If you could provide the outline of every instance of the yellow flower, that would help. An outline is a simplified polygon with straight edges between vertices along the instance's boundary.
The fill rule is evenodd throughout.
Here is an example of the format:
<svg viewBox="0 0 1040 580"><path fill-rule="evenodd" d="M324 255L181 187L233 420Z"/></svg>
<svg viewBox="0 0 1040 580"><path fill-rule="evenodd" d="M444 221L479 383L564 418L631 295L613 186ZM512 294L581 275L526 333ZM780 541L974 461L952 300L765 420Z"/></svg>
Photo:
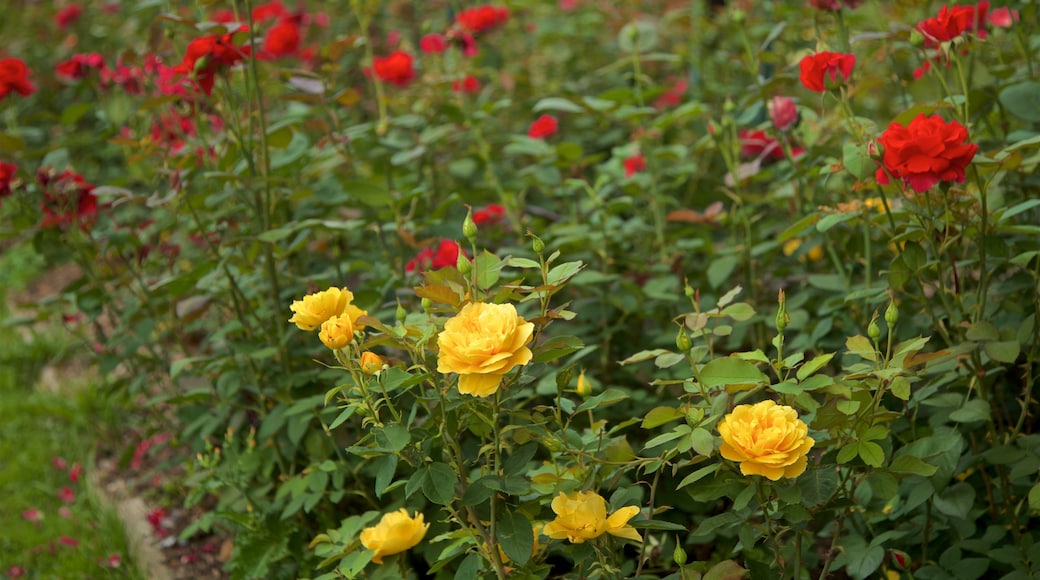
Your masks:
<svg viewBox="0 0 1040 580"><path fill-rule="evenodd" d="M319 336L320 340L329 348L335 350L341 349L347 346L354 338L354 328L349 314L343 314L328 319L321 324Z"/></svg>
<svg viewBox="0 0 1040 580"><path fill-rule="evenodd" d="M293 301L290 308L294 314L288 321L297 325L301 330L312 331L316 329L329 319L340 315L349 314L351 324L360 330L364 325L358 325L358 318L368 313L352 304L353 294L349 290L332 287L327 290L307 295L301 300Z"/></svg>
<svg viewBox="0 0 1040 580"><path fill-rule="evenodd" d="M807 465L807 454L816 441L807 436L808 426L798 418L797 412L791 407L777 405L774 401L768 400L752 405L739 405L719 423L718 429L723 441L720 451L724 458L740 462L742 475L762 475L774 481L782 477L793 478L803 474Z"/></svg>
<svg viewBox="0 0 1040 580"><path fill-rule="evenodd" d="M795 253L803 242L797 238L792 238L784 243L782 247L782 252L785 256L789 256ZM822 247L819 244L809 249L805 256L799 259L804 261L806 258L810 261L819 261L824 255Z"/></svg>
<svg viewBox="0 0 1040 580"><path fill-rule="evenodd" d="M372 561L381 565L383 557L399 553L414 547L422 540L429 526L424 520L423 514L417 512L413 518L404 507L395 512L384 514L378 524L372 527L365 528L361 533L361 541L365 548L375 551Z"/></svg>
<svg viewBox="0 0 1040 580"><path fill-rule="evenodd" d="M366 351L361 354L360 361L360 366L363 373L369 375L374 375L379 373L386 365L386 360L379 355L370 351Z"/></svg>
<svg viewBox="0 0 1040 580"><path fill-rule="evenodd" d="M438 373L459 373L458 389L462 393L486 398L498 391L503 375L517 366L527 364L532 358L532 352L526 345L531 341L534 327L517 314L514 306L510 304L492 304L476 302L466 304L458 314L446 322L444 329L438 336Z"/></svg>
<svg viewBox="0 0 1040 580"><path fill-rule="evenodd" d="M599 537L604 533L641 542L642 538L636 530L626 523L640 511L636 506L623 507L607 517L605 499L597 493L590 491L571 494L562 493L555 498L551 505L553 511L557 514L556 519L544 526L543 533L553 539L568 539L573 543L583 543L587 540Z"/></svg>

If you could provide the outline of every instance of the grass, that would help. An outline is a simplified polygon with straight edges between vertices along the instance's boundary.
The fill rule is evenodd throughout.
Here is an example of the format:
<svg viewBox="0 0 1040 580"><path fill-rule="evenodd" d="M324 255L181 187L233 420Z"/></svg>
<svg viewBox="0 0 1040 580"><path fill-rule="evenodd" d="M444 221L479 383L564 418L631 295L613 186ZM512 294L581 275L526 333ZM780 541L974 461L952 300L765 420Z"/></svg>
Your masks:
<svg viewBox="0 0 1040 580"><path fill-rule="evenodd" d="M60 392L46 392L37 388L39 373L44 366L62 358L75 346L59 329L44 330L27 339L13 329L0 327L0 498L0 577L80 579L109 578L140 578L129 557L124 530L116 515L101 504L87 483L87 475L100 429L113 415L112 407L89 380L77 379L61 387ZM0 284L0 322L9 318L6 297L9 292L24 286L39 270L39 262L29 247L17 246L0 254L0 270L6 273ZM77 482L72 472L77 464L84 469Z"/></svg>

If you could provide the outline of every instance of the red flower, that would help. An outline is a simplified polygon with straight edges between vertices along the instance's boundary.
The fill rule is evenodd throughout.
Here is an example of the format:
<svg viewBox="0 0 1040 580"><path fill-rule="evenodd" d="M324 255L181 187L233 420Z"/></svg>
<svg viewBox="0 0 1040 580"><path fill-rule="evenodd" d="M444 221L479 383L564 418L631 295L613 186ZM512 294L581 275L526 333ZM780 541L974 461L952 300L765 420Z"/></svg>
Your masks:
<svg viewBox="0 0 1040 580"><path fill-rule="evenodd" d="M500 204L490 204L486 206L478 209L473 212L473 222L478 225L487 224L496 224L501 222L505 216L505 208Z"/></svg>
<svg viewBox="0 0 1040 580"><path fill-rule="evenodd" d="M17 173L17 168L16 164L0 161L0 200L11 195L12 191L12 185Z"/></svg>
<svg viewBox="0 0 1040 580"><path fill-rule="evenodd" d="M189 44L182 62L172 69L179 74L193 75L198 85L206 95L211 95L216 73L220 71L235 65L250 54L250 49L248 45L236 46L232 38L236 33L248 31L248 27L244 26L225 34L202 37L194 40Z"/></svg>
<svg viewBox="0 0 1040 580"><path fill-rule="evenodd" d="M988 15L987 19L988 23L999 28L1008 28L1012 26L1014 22L1019 21L1019 14L1017 10L1014 10L1007 7L1002 7L995 10Z"/></svg>
<svg viewBox="0 0 1040 580"><path fill-rule="evenodd" d="M464 10L456 16L456 23L461 27L475 34L490 30L506 22L509 17L509 10L503 7L483 6Z"/></svg>
<svg viewBox="0 0 1040 580"><path fill-rule="evenodd" d="M71 481L75 484L79 482L82 474L82 466L78 462L73 464L72 468L69 471L69 476Z"/></svg>
<svg viewBox="0 0 1040 580"><path fill-rule="evenodd" d="M783 149L780 143L775 139L770 136L763 130L754 130L742 129L738 132L738 136L741 147L740 154L743 158L750 159L762 158L773 161L784 159L784 154Z"/></svg>
<svg viewBox="0 0 1040 580"><path fill-rule="evenodd" d="M266 57L275 58L292 55L298 52L301 36L297 18L290 17L283 19L269 30L263 42L263 52Z"/></svg>
<svg viewBox="0 0 1040 580"><path fill-rule="evenodd" d="M223 24L227 24L236 22L236 17L234 11L229 9L220 9L222 10L217 10L210 14L209 19L211 22Z"/></svg>
<svg viewBox="0 0 1040 580"><path fill-rule="evenodd" d="M60 536L58 539L59 542L67 546L72 547L76 547L79 545L79 541L75 539L68 536Z"/></svg>
<svg viewBox="0 0 1040 580"><path fill-rule="evenodd" d="M67 467L67 463L65 459L59 456L55 456L52 460L52 465L57 469L64 471Z"/></svg>
<svg viewBox="0 0 1040 580"><path fill-rule="evenodd" d="M409 54L403 51L397 51L386 57L374 57L372 70L382 81L405 87L414 79L415 73L413 66L413 57Z"/></svg>
<svg viewBox="0 0 1040 580"><path fill-rule="evenodd" d="M917 24L916 28L925 38L925 46L933 47L961 36L966 33L975 32L981 37L986 37L984 26L989 6L989 1L981 1L977 5L949 6L943 6L937 16L922 21Z"/></svg>
<svg viewBox="0 0 1040 580"><path fill-rule="evenodd" d="M62 228L77 221L82 229L89 229L97 212L97 200L93 192L94 186L86 181L81 175L68 170L56 175L50 170L41 168L37 174L37 179L43 189L41 208L44 214L40 227L56 226ZM64 459L60 462L64 466ZM58 465L57 458L54 463Z"/></svg>
<svg viewBox="0 0 1040 580"><path fill-rule="evenodd" d="M71 488L67 486L63 486L58 492L58 497L65 503L70 504L75 502L75 493Z"/></svg>
<svg viewBox="0 0 1040 580"><path fill-rule="evenodd" d="M288 12L280 0L273 0L273 1L257 6L253 9L252 18L254 22L258 22L270 19L279 19L288 16Z"/></svg>
<svg viewBox="0 0 1040 580"><path fill-rule="evenodd" d="M479 80L471 75L467 75L464 79L452 81L452 91L459 93L466 93L470 94L479 93L481 86Z"/></svg>
<svg viewBox="0 0 1040 580"><path fill-rule="evenodd" d="M530 138L543 139L556 133L558 129L558 123L555 117L546 114L541 116L532 123L529 128L528 135Z"/></svg>
<svg viewBox="0 0 1040 580"><path fill-rule="evenodd" d="M669 88L654 101L654 107L658 109L663 109L679 105L688 88L688 82L684 79L679 79L673 86Z"/></svg>
<svg viewBox="0 0 1040 580"><path fill-rule="evenodd" d="M830 52L820 52L804 57L800 63L800 80L805 87L816 92L826 92L828 83L840 83L846 81L851 76L856 60L856 55Z"/></svg>
<svg viewBox="0 0 1040 580"><path fill-rule="evenodd" d="M109 568L119 568L122 562L122 558L120 554L116 553L117 554L111 554L107 559L107 564Z"/></svg>
<svg viewBox="0 0 1040 580"><path fill-rule="evenodd" d="M35 523L40 521L44 517L41 511L35 508L31 508L23 511L21 515L27 521Z"/></svg>
<svg viewBox="0 0 1040 580"><path fill-rule="evenodd" d="M468 255L461 248L458 243L453 240L444 239L440 243L436 250L428 247L423 249L411 260L407 264L405 268L407 272L423 271L429 268L436 270L447 267L452 267L456 266L460 253L468 259Z"/></svg>
<svg viewBox="0 0 1040 580"><path fill-rule="evenodd" d="M59 10L55 15L55 24L61 29L65 29L80 17L82 13L82 7L78 4L73 3Z"/></svg>
<svg viewBox="0 0 1040 580"><path fill-rule="evenodd" d="M29 79L30 71L22 60L14 57L9 57L5 58L0 58L0 100L13 91L25 96L31 95L36 91L36 87Z"/></svg>
<svg viewBox="0 0 1040 580"><path fill-rule="evenodd" d="M440 34L433 33L423 36L420 40L420 49L427 54L435 54L444 52L447 48L447 42L444 36Z"/></svg>
<svg viewBox="0 0 1040 580"><path fill-rule="evenodd" d="M883 149L882 165L876 172L877 183L884 185L889 183L889 173L917 192L925 192L940 181L953 181L961 183L965 180L965 170L979 148L976 144L967 143L969 136L966 128L955 121L948 123L939 115L927 116L921 113L906 126L893 122L878 140Z"/></svg>
<svg viewBox="0 0 1040 580"><path fill-rule="evenodd" d="M69 59L58 64L55 68L56 75L67 80L79 80L85 78L92 69L100 70L104 71L106 67L102 56L98 53L75 54Z"/></svg>
<svg viewBox="0 0 1040 580"><path fill-rule="evenodd" d="M775 128L781 131L785 131L791 128L797 123L799 116L797 108L793 99L789 97L777 96L772 99L767 103L767 107L770 118Z"/></svg>
<svg viewBox="0 0 1040 580"><path fill-rule="evenodd" d="M645 159L642 154L636 154L636 155L626 158L623 162L626 177L631 178L636 173L645 169L646 165Z"/></svg>

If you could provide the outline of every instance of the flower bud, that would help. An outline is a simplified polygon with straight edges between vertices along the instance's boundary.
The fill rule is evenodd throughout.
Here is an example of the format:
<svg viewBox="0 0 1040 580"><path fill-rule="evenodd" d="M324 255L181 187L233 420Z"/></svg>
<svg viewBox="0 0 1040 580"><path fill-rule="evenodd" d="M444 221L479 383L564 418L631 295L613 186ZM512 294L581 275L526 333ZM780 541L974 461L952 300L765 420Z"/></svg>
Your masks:
<svg viewBox="0 0 1040 580"><path fill-rule="evenodd" d="M891 560L894 566L900 570L904 571L909 570L912 561L909 555L901 551L892 549L890 552Z"/></svg>
<svg viewBox="0 0 1040 580"><path fill-rule="evenodd" d="M583 397L587 397L591 393L592 389L591 383L586 379L584 370L579 375L577 382L576 391L579 395Z"/></svg>
<svg viewBox="0 0 1040 580"><path fill-rule="evenodd" d="M421 299L421 305L424 310L430 310L433 304L431 299L425 297Z"/></svg>
<svg viewBox="0 0 1040 580"><path fill-rule="evenodd" d="M464 253L460 252L458 257L456 261L456 267L459 272L463 274L467 274L471 272L472 268L472 264L469 260Z"/></svg>
<svg viewBox="0 0 1040 580"><path fill-rule="evenodd" d="M923 34L915 28L912 31L910 35L909 41L912 46L923 46L925 39Z"/></svg>
<svg viewBox="0 0 1040 580"><path fill-rule="evenodd" d="M871 340L875 341L879 340L881 334L881 330L877 322L877 315L876 310L868 326L867 333Z"/></svg>
<svg viewBox="0 0 1040 580"><path fill-rule="evenodd" d="M407 313L398 300L397 307L395 313L395 318L398 322L403 323L407 317Z"/></svg>
<svg viewBox="0 0 1040 580"><path fill-rule="evenodd" d="M779 306L775 322L778 332L782 333L788 325L790 321L790 316L786 309L786 297L784 291L781 289L778 294L778 298Z"/></svg>
<svg viewBox="0 0 1040 580"><path fill-rule="evenodd" d="M684 295L688 298L693 298L695 294L695 290L690 286L687 283L684 287Z"/></svg>
<svg viewBox="0 0 1040 580"><path fill-rule="evenodd" d="M691 341L684 327L680 327L676 336L675 344L680 353L685 354L689 352L692 347Z"/></svg>
<svg viewBox="0 0 1040 580"><path fill-rule="evenodd" d="M360 366L363 373L367 375L375 375L382 371L387 361L381 356L370 351L366 351L361 354L360 361Z"/></svg>
<svg viewBox="0 0 1040 580"><path fill-rule="evenodd" d="M884 318L890 330L893 329L898 321L899 315L898 309L896 306L894 299L891 299L889 304L884 314Z"/></svg>
<svg viewBox="0 0 1040 580"><path fill-rule="evenodd" d="M472 208L468 208L467 214L464 220L462 228L463 234L471 243L475 240L478 232L478 228L473 218Z"/></svg>
<svg viewBox="0 0 1040 580"><path fill-rule="evenodd" d="M675 549L673 551L673 561L680 566L683 566L687 560L687 556L685 550L683 550L681 545L677 537Z"/></svg>
<svg viewBox="0 0 1040 580"><path fill-rule="evenodd" d="M543 241L538 237L532 234L531 237L533 238L532 245L532 250L537 254L541 255L545 249L545 245Z"/></svg>

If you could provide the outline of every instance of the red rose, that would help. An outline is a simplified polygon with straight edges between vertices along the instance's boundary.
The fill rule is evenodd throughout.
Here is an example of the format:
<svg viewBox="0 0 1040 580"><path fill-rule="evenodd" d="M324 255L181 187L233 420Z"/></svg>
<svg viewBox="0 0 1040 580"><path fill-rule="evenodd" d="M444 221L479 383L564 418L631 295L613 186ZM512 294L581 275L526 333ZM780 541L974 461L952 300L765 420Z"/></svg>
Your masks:
<svg viewBox="0 0 1040 580"><path fill-rule="evenodd" d="M55 24L61 29L65 29L80 17L82 13L82 7L78 4L71 4L59 10L55 15Z"/></svg>
<svg viewBox="0 0 1040 580"><path fill-rule="evenodd" d="M397 51L386 57L374 57L372 70L382 81L394 84L403 87L407 86L413 79L415 75L413 67L413 57L409 54L402 51Z"/></svg>
<svg viewBox="0 0 1040 580"><path fill-rule="evenodd" d="M276 58L295 54L299 48L301 37L297 19L290 17L282 20L270 29L265 37L263 44L263 52L267 57Z"/></svg>
<svg viewBox="0 0 1040 580"><path fill-rule="evenodd" d="M792 127L797 123L799 116L797 108L793 99L789 97L777 96L770 100L767 104L767 109L771 120L775 128L781 131L786 131Z"/></svg>
<svg viewBox="0 0 1040 580"><path fill-rule="evenodd" d="M473 76L469 75L464 78L465 79L453 81L452 86L453 91L459 93L464 93L473 94L479 92L481 87L479 80Z"/></svg>
<svg viewBox="0 0 1040 580"><path fill-rule="evenodd" d="M856 60L856 55L830 52L820 52L804 57L800 63L800 79L803 85L810 90L817 92L825 92L827 88L827 82L836 83L844 82L851 76Z"/></svg>
<svg viewBox="0 0 1040 580"><path fill-rule="evenodd" d="M492 29L506 22L509 17L508 9L502 7L483 6L464 10L456 16L456 23L461 27L475 34Z"/></svg>
<svg viewBox="0 0 1040 580"><path fill-rule="evenodd" d="M0 100L13 91L25 96L33 94L36 90L35 85L28 79L30 72L23 61L19 59L11 57L0 58Z"/></svg>
<svg viewBox="0 0 1040 580"><path fill-rule="evenodd" d="M983 1L976 5L967 5L950 7L944 5L936 17L930 18L917 23L916 29L925 37L925 46L933 47L961 36L966 33L975 32L981 37L986 37L984 26L989 6L989 1Z"/></svg>
<svg viewBox="0 0 1040 580"><path fill-rule="evenodd" d="M288 16L288 12L280 0L276 0L257 6L253 9L252 16L254 22L258 22L270 19L279 19Z"/></svg>
<svg viewBox="0 0 1040 580"><path fill-rule="evenodd" d="M250 54L250 46L246 45L240 46L235 45L232 37L239 32L247 32L249 28L244 26L222 35L207 36L196 39L190 42L181 63L173 68L174 72L184 75L193 75L199 87L207 95L211 94L217 72L235 65Z"/></svg>
<svg viewBox="0 0 1040 580"><path fill-rule="evenodd" d="M1018 11L1007 7L1003 7L995 10L988 15L987 19L988 23L999 28L1008 28L1012 26L1014 22L1019 21L1019 15Z"/></svg>
<svg viewBox="0 0 1040 580"><path fill-rule="evenodd" d="M220 9L222 10L217 10L210 14L209 19L211 22L225 24L233 23L237 21L234 11L229 9Z"/></svg>
<svg viewBox="0 0 1040 580"><path fill-rule="evenodd" d="M542 115L531 124L528 133L529 138L542 139L550 136L556 133L558 129L558 123L556 118L550 115Z"/></svg>
<svg viewBox="0 0 1040 580"><path fill-rule="evenodd" d="M954 121L947 124L941 116L919 114L906 126L893 122L878 140L883 148L882 165L876 172L877 183L884 185L889 183L889 173L917 192L925 192L940 181L953 181L961 183L965 180L965 169L978 150L978 145L966 142L969 137L966 127Z"/></svg>
<svg viewBox="0 0 1040 580"><path fill-rule="evenodd" d="M73 55L71 58L56 65L55 70L56 75L67 80L78 80L86 77L92 68L104 71L105 65L102 56L98 53L90 53Z"/></svg>
<svg viewBox="0 0 1040 580"><path fill-rule="evenodd" d="M636 173L642 171L646 168L646 162L644 156L641 154L637 154L623 160L623 164L626 176L630 178Z"/></svg>
<svg viewBox="0 0 1040 580"><path fill-rule="evenodd" d="M406 265L405 270L409 272L424 271L429 268L436 270L447 267L452 267L456 266L460 253L468 258L468 255L461 248L458 243L453 240L444 239L440 243L436 250L428 247L423 249L411 260Z"/></svg>
<svg viewBox="0 0 1040 580"><path fill-rule="evenodd" d="M12 194L12 185L17 173L17 168L16 164L0 161L0 200Z"/></svg>
<svg viewBox="0 0 1040 580"><path fill-rule="evenodd" d="M748 159L762 158L773 161L784 159L784 154L783 149L780 143L775 139L770 136L763 130L752 130L742 129L738 132L738 136L741 147L740 152L741 157Z"/></svg>
<svg viewBox="0 0 1040 580"><path fill-rule="evenodd" d="M420 49L427 54L435 54L444 52L447 48L447 42L444 36L440 34L433 33L423 36L420 40Z"/></svg>
<svg viewBox="0 0 1040 580"><path fill-rule="evenodd" d="M82 229L87 230L92 225L98 209L96 196L93 194L94 186L86 181L82 175L66 170L57 175L52 170L41 168L37 173L37 179L43 189L41 208L44 215L39 227L56 227L63 228L72 223L78 223Z"/></svg>
<svg viewBox="0 0 1040 580"><path fill-rule="evenodd" d="M499 204L490 204L486 206L478 209L473 212L473 222L478 225L487 224L496 224L501 222L505 216L505 207Z"/></svg>

